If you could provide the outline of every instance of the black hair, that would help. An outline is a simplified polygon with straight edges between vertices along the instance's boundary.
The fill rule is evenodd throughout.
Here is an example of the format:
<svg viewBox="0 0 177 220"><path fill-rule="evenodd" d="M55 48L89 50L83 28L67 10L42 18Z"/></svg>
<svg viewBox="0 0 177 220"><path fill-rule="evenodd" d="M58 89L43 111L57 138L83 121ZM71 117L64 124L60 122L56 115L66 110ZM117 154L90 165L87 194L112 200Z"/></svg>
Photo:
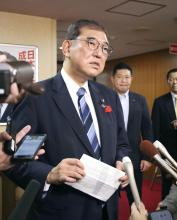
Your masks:
<svg viewBox="0 0 177 220"><path fill-rule="evenodd" d="M0 55L5 55L6 56L6 60L4 61L9 62L13 62L17 61L17 58L9 53L5 51L0 51Z"/></svg>
<svg viewBox="0 0 177 220"><path fill-rule="evenodd" d="M173 68L168 71L166 76L167 80L168 80L171 74L172 73L177 72L177 68Z"/></svg>
<svg viewBox="0 0 177 220"><path fill-rule="evenodd" d="M127 69L130 71L130 72L132 76L132 69L128 64L121 62L118 63L118 65L117 63L113 69L112 75L115 76L115 75L118 70Z"/></svg>
<svg viewBox="0 0 177 220"><path fill-rule="evenodd" d="M90 29L103 31L107 35L106 31L105 31L104 27L97 22L93 20L81 19L69 25L65 39L68 40L73 40L77 38L80 34L80 32L81 28L85 27L89 27Z"/></svg>

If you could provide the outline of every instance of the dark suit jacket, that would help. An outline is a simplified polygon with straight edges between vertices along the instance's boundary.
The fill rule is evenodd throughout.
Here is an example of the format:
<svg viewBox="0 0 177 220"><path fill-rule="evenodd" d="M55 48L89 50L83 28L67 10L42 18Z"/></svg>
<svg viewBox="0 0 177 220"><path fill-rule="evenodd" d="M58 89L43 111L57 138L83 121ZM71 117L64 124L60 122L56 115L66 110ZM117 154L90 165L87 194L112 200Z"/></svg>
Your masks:
<svg viewBox="0 0 177 220"><path fill-rule="evenodd" d="M8 172L9 177L24 188L31 179L35 178L44 185L48 172L64 158L80 158L83 153L95 157L87 137L84 131L83 126L73 104L65 84L60 73L58 75L41 83L45 86L45 93L37 97L29 96L18 106L14 114L17 130L27 124L32 125L31 133L47 133L47 138L45 146L46 154L41 157L39 161L34 161L21 165L17 165ZM116 93L102 85L89 80L89 87L97 115L100 132L101 146L101 155L102 161L112 166L115 166L115 162L122 159L123 156L127 155L130 150L128 147L128 142L124 126L121 108L119 99ZM36 203L38 210L41 214L41 219L53 219L68 220L72 219L83 220L99 220L102 209L102 203L96 199L89 196L64 184L58 185L51 185L46 197ZM117 220L117 193L115 193L107 203L109 220ZM113 112L106 112L101 100L105 99L105 105L110 105Z"/></svg>
<svg viewBox="0 0 177 220"><path fill-rule="evenodd" d="M6 107L5 111L0 120L0 122L7 122L7 118L10 114L11 117L13 111L14 105L15 104L8 104L7 109Z"/></svg>
<svg viewBox="0 0 177 220"><path fill-rule="evenodd" d="M139 169L141 159L148 160L150 160L140 152L140 148L139 148L141 140L148 140L152 141L152 127L150 115L148 109L147 103L145 97L141 95L136 93L130 92L129 95L129 115L127 128L127 132L130 145L132 149L131 155L131 159L133 163L135 169Z"/></svg>
<svg viewBox="0 0 177 220"><path fill-rule="evenodd" d="M168 151L175 160L177 160L177 130L174 129L171 123L172 121L176 119L175 111L172 98L171 93L168 93L156 99L155 100L153 105L152 114L153 129L154 135L154 140L158 140L166 147Z"/></svg>

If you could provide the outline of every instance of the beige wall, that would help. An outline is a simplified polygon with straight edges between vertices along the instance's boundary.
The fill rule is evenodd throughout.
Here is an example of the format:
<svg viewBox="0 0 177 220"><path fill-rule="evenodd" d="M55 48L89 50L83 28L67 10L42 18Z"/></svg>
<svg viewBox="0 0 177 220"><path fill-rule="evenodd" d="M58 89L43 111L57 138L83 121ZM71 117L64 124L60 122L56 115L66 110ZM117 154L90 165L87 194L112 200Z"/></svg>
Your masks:
<svg viewBox="0 0 177 220"><path fill-rule="evenodd" d="M56 65L57 61L57 53L56 30L56 20L53 19L40 17L23 15L12 13L0 12L0 43L18 44L25 45L33 45L38 47L39 51L39 80L47 78L55 74L57 69Z"/></svg>

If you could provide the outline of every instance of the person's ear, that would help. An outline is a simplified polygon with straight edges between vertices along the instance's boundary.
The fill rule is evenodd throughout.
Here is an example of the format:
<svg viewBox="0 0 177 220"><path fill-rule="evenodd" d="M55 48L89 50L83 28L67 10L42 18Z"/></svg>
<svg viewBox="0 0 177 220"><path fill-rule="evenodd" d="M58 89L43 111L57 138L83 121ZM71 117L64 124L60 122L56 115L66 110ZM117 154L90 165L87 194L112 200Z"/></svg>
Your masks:
<svg viewBox="0 0 177 220"><path fill-rule="evenodd" d="M62 51L65 57L69 57L70 55L70 53L71 41L67 40L63 40L65 41L62 43Z"/></svg>

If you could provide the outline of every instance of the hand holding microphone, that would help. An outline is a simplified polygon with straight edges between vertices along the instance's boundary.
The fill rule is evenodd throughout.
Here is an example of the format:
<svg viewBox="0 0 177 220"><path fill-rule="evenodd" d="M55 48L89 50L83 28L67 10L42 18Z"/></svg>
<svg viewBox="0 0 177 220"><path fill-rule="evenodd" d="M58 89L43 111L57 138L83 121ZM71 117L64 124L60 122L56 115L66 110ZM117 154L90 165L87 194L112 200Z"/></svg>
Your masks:
<svg viewBox="0 0 177 220"><path fill-rule="evenodd" d="M125 172L126 172L129 178L130 187L132 192L133 197L135 202L135 204L137 208L138 209L139 209L141 201L137 187L134 176L134 172L132 163L129 157L127 157L127 156L122 159L122 160Z"/></svg>

